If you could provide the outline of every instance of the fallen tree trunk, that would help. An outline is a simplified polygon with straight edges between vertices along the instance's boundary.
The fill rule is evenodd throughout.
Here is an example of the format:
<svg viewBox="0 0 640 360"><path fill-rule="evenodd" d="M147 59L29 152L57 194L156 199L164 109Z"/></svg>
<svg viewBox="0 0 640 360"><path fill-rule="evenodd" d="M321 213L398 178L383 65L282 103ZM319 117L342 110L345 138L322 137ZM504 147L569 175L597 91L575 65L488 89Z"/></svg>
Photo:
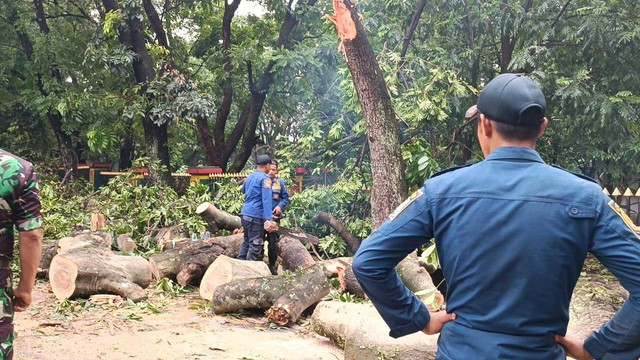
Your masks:
<svg viewBox="0 0 640 360"><path fill-rule="evenodd" d="M294 322L302 311L317 301L316 297L321 299L329 293L329 287L320 264L304 269L300 269L289 276L279 275L274 275L255 278L234 280L226 284L216 287L212 297L212 310L217 314L252 308L261 309L267 309L271 307L286 294L294 293L299 296L297 305L286 307L276 307L279 309L284 308L287 315L277 314L287 319L287 323Z"/></svg>
<svg viewBox="0 0 640 360"><path fill-rule="evenodd" d="M232 231L242 228L240 217L228 213L216 208L213 204L206 202L199 205L196 210L196 213L202 217L207 223L211 232L215 232L221 229ZM287 236L295 238L300 241L317 245L319 241L317 237L303 232L281 227L279 227L277 231L281 236Z"/></svg>
<svg viewBox="0 0 640 360"><path fill-rule="evenodd" d="M200 295L203 299L211 301L216 288L233 280L261 277L271 275L268 267L263 261L248 261L231 258L221 254L209 267L202 278L199 289Z"/></svg>
<svg viewBox="0 0 640 360"><path fill-rule="evenodd" d="M444 298L433 283L430 275L419 263L415 251L403 260L396 266L396 271L405 285L418 297L423 301L428 298L430 298L434 301L427 301L427 305L430 311L438 311L444 302Z"/></svg>
<svg viewBox="0 0 640 360"><path fill-rule="evenodd" d="M53 258L56 254L57 256L58 248L57 242L53 242L45 245L43 245L42 251L42 255L40 263L37 270L37 278L47 278L51 262Z"/></svg>
<svg viewBox="0 0 640 360"><path fill-rule="evenodd" d="M59 299L82 297L86 298L94 294L105 293L116 294L134 301L139 301L147 298L144 289L151 283L151 268L147 260L139 256L120 256L113 253L105 240L111 240L95 233L88 233L79 235L65 241L65 250L60 249L57 255L53 258L49 271L49 277L53 293Z"/></svg>
<svg viewBox="0 0 640 360"><path fill-rule="evenodd" d="M212 204L208 202L204 202L196 208L196 214L200 215L207 223L212 231L216 231L219 229L223 229L231 231L238 228L242 227L240 217L232 215L224 211L218 209Z"/></svg>
<svg viewBox="0 0 640 360"><path fill-rule="evenodd" d="M302 268L306 268L315 265L315 262L305 247L296 239L285 236L278 241L278 254L282 261L282 267L287 270L291 271L295 271Z"/></svg>
<svg viewBox="0 0 640 360"><path fill-rule="evenodd" d="M225 255L231 257L236 257L239 251L243 241L243 234L238 234L229 236L217 237L205 240L193 241L184 241L177 243L174 248L164 250L164 252L152 255L149 259L152 269L154 279L159 280L165 277L177 280L181 285L194 284L198 283L207 269L219 255Z"/></svg>
<svg viewBox="0 0 640 360"><path fill-rule="evenodd" d="M339 272L338 277L342 292L346 291L362 298L366 298L366 295L360 284L356 278L351 265L348 265L343 268L339 268Z"/></svg>
<svg viewBox="0 0 640 360"><path fill-rule="evenodd" d="M339 236L345 240L348 245L350 250L354 254L356 253L360 245L360 241L353 235L347 230L345 226L331 215L322 211L318 211L313 220L327 224L337 232Z"/></svg>
<svg viewBox="0 0 640 360"><path fill-rule="evenodd" d="M352 257L340 257L338 258L330 259L322 261L323 270L328 278L337 277L339 274L340 268L345 268L352 265L353 259Z"/></svg>
<svg viewBox="0 0 640 360"><path fill-rule="evenodd" d="M386 359L403 360L434 359L437 351L437 345L438 335L426 335L420 332L397 339L393 339L388 335L389 328L374 307L361 304L323 301L317 305L311 319L313 330L320 335L328 338L345 350L344 355L344 360L366 360L382 358Z"/></svg>

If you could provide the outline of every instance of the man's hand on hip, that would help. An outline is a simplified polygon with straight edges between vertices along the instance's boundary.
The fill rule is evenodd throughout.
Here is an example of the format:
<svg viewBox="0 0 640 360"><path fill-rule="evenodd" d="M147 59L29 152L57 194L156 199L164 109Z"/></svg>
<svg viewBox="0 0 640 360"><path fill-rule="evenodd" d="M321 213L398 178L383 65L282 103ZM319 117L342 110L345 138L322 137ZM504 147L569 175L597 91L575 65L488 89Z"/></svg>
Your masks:
<svg viewBox="0 0 640 360"><path fill-rule="evenodd" d="M431 318L427 325L422 331L429 335L440 333L445 323L455 320L457 317L456 313L449 314L444 311L438 311L440 312L431 313Z"/></svg>
<svg viewBox="0 0 640 360"><path fill-rule="evenodd" d="M575 338L570 336L555 335L555 341L566 349L567 355L575 359L580 360L592 360L594 359L584 347L584 340Z"/></svg>

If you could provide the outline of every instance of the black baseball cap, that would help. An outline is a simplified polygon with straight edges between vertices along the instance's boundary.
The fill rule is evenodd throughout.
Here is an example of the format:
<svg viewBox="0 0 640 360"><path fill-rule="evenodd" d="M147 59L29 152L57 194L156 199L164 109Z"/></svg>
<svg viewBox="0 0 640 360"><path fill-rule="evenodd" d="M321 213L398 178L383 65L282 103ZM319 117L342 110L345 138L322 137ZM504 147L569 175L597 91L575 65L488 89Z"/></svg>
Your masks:
<svg viewBox="0 0 640 360"><path fill-rule="evenodd" d="M494 121L517 126L537 126L543 122L546 110L546 102L540 87L529 78L521 74L501 74L489 82L480 94L477 105L471 106L465 115L466 118L473 118L479 113Z"/></svg>
<svg viewBox="0 0 640 360"><path fill-rule="evenodd" d="M259 155L256 160L256 165L257 165L261 166L270 164L272 160L271 159L268 155L264 154L263 155Z"/></svg>

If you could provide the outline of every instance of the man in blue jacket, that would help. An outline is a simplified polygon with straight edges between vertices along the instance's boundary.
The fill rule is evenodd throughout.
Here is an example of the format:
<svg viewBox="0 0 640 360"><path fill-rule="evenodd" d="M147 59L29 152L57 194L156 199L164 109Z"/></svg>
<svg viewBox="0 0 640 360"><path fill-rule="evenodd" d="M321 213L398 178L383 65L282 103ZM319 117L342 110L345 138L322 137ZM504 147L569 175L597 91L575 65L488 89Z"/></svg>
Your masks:
<svg viewBox="0 0 640 360"><path fill-rule="evenodd" d="M272 181L272 205L273 209L272 211L274 219L278 224L283 215L282 213L289 202L289 196L285 181L277 177L278 173L278 165L276 161L272 161L268 175ZM278 246L279 234L276 232L266 233L266 239L268 242L268 250L269 268L272 274L276 275L277 273L276 262L278 254Z"/></svg>
<svg viewBox="0 0 640 360"><path fill-rule="evenodd" d="M436 175L393 212L385 223L363 242L354 259L353 270L365 291L391 329L390 336L397 337L420 331L432 334L440 332L437 359L532 359L559 360L568 355L578 359L638 359L640 355L640 239L618 206L603 193L599 185L591 179L545 164L535 149L536 141L546 130L546 103L540 88L528 78L514 74L503 74L492 80L481 93L476 108L470 109L470 116L478 112L477 135L485 160L474 165L448 170ZM585 340L566 336L571 296L588 252L594 254L621 282L631 295L612 320ZM431 313L401 282L394 269L396 264L415 249L424 245L432 238L436 239L438 254L447 283L447 312Z"/></svg>
<svg viewBox="0 0 640 360"><path fill-rule="evenodd" d="M272 182L267 174L270 166L271 160L268 155L259 155L256 161L256 170L252 174L248 176L243 185L242 189L245 196L245 200L240 214L241 218L241 223L244 229L244 240L237 259L242 259L256 261L262 261L264 256L264 243L265 231L270 232L276 231L277 227L276 223L272 219Z"/></svg>

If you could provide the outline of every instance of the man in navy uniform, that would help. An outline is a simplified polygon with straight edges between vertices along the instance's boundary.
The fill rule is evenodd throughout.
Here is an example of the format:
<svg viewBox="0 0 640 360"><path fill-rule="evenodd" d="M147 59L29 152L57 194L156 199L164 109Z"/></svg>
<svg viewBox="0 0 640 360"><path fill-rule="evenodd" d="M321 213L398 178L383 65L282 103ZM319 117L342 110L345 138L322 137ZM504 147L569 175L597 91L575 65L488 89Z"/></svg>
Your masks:
<svg viewBox="0 0 640 360"><path fill-rule="evenodd" d="M535 149L536 141L547 128L545 99L539 87L524 75L502 74L487 84L470 116L478 112L477 135L485 160L474 165L448 170L436 175L394 211L385 223L363 242L354 259L353 270L363 288L390 328L390 336L397 337L420 331L430 334L440 333L437 359L565 359L566 354L578 359L638 359L640 355L640 240L622 216L618 206L604 194L595 181L545 164ZM612 320L585 340L566 336L571 296L588 251L594 254L621 282L631 295ZM403 284L394 270L396 264L415 249L424 245L432 238L436 239L438 254L448 286L446 297L447 310L430 314L427 309Z"/></svg>
<svg viewBox="0 0 640 360"><path fill-rule="evenodd" d="M289 196L285 181L277 177L278 173L278 165L276 161L272 161L268 175L272 181L272 205L273 209L272 211L274 220L277 224L282 217L282 213L284 209L289 202ZM269 268L272 274L277 275L277 270L276 265L278 244L279 236L277 232L271 232L266 234L266 239L268 242L268 250Z"/></svg>
<svg viewBox="0 0 640 360"><path fill-rule="evenodd" d="M241 212L241 223L244 229L244 240L237 259L257 261L262 261L264 256L264 243L265 231L270 232L276 231L277 227L276 223L272 219L272 182L267 174L270 168L271 160L268 155L258 155L256 162L256 170L252 174L248 176L243 185L242 189L245 196L245 200Z"/></svg>

